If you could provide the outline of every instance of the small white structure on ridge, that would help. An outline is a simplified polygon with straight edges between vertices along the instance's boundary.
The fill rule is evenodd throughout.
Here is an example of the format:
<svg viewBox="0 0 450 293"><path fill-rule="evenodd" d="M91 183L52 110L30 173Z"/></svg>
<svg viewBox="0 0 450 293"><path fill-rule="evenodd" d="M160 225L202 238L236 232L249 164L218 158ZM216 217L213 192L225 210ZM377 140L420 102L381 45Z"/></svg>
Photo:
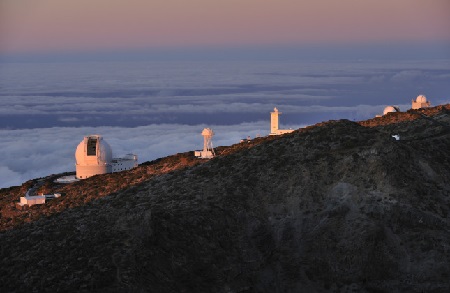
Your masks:
<svg viewBox="0 0 450 293"><path fill-rule="evenodd" d="M45 204L46 200L48 199L52 199L61 197L61 194L59 193L45 195L41 193L42 194L30 196L28 191L24 197L20 197L20 200L18 204L19 206L23 206L27 205L30 206L34 205Z"/></svg>
<svg viewBox="0 0 450 293"><path fill-rule="evenodd" d="M125 170L129 170L134 168L138 166L138 159L137 155L132 154L128 154L121 158L113 158L112 161L112 172L119 172Z"/></svg>
<svg viewBox="0 0 450 293"><path fill-rule="evenodd" d="M20 200L19 205L22 206L26 205L30 206L38 204L45 204L46 198L46 196L44 195L39 195L37 196L30 196L20 197Z"/></svg>
<svg viewBox="0 0 450 293"><path fill-rule="evenodd" d="M382 115L378 115L378 114L374 117L379 117L377 118L387 115L389 113L401 112L400 111L400 110L398 106L394 106L390 105L392 106L388 106L384 108L383 113Z"/></svg>
<svg viewBox="0 0 450 293"><path fill-rule="evenodd" d="M80 180L78 179L77 179L75 175L71 175L69 176L63 176L53 181L56 183L65 184L69 184Z"/></svg>
<svg viewBox="0 0 450 293"><path fill-rule="evenodd" d="M291 129L287 130L283 130L279 129L279 115L283 113L279 112L277 108L275 107L273 112L271 112L271 130L270 135L278 135L288 133L295 131Z"/></svg>
<svg viewBox="0 0 450 293"><path fill-rule="evenodd" d="M389 113L400 112L399 108L395 106L389 106L385 107L385 108L383 112L383 116Z"/></svg>
<svg viewBox="0 0 450 293"><path fill-rule="evenodd" d="M137 155L129 154L122 158L112 158L112 150L109 144L99 135L85 136L78 146L75 153L76 163L76 179L85 179L98 174L102 174L127 170L137 167Z"/></svg>
<svg viewBox="0 0 450 293"><path fill-rule="evenodd" d="M214 134L213 130L209 128L204 128L201 134L204 138L204 143L203 150L199 151L195 151L195 156L197 157L206 159L213 158L215 155L212 143L212 138Z"/></svg>
<svg viewBox="0 0 450 293"><path fill-rule="evenodd" d="M417 109L430 107L431 105L431 104L427 99L425 95L420 95L414 100L413 98L412 103L412 109Z"/></svg>

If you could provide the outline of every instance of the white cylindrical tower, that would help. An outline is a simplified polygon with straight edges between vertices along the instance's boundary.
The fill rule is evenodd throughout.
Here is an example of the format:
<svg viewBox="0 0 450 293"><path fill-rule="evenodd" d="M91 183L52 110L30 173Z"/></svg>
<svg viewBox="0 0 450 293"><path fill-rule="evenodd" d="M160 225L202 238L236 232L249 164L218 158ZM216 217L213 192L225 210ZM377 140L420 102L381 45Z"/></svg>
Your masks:
<svg viewBox="0 0 450 293"><path fill-rule="evenodd" d="M111 148L107 142L99 135L92 135L84 137L84 138L77 147L75 154L76 164L76 179L85 179L90 177L94 175L101 174L110 173L112 170L111 166L112 158L112 152Z"/></svg>
<svg viewBox="0 0 450 293"><path fill-rule="evenodd" d="M281 114L275 106L273 113L272 111L271 114L271 130L270 134L280 134L278 133L279 127L279 116L277 115Z"/></svg>

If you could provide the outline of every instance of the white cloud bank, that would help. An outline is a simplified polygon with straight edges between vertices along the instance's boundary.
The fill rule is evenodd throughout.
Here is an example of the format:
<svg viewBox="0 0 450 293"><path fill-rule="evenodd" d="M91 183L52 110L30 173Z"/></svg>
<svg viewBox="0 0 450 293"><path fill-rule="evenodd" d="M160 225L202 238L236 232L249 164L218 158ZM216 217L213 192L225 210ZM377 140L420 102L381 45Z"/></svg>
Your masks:
<svg viewBox="0 0 450 293"><path fill-rule="evenodd" d="M2 155L0 159L0 188L21 184L27 180L75 170L75 160L74 155L76 147L85 135L100 134L112 147L114 156L120 157L128 153L133 153L138 155L140 163L181 152L201 149L203 145L203 139L200 132L206 127L211 127L216 133L213 139L214 146L229 145L236 143L242 138L249 136L254 137L258 134L267 135L269 131L269 126L267 120L258 122L227 126L201 125L192 126L171 124L152 125L133 128L112 127L82 128L64 128L60 127L35 129L11 130L0 130Z"/></svg>
<svg viewBox="0 0 450 293"><path fill-rule="evenodd" d="M434 61L394 62L362 62L356 61L340 62L170 62L62 63L40 64L3 64L0 68L0 97L2 105L0 115L84 115L109 114L118 115L125 112L130 115L150 115L163 112L178 114L183 113L218 113L265 112L274 104L288 108L300 113L318 109L307 106L336 106L339 100L339 105L350 106L361 104L371 105L389 103L405 103L419 94L427 94L431 100L447 98L449 87L450 60L432 60ZM72 122L80 117L68 117L64 122Z"/></svg>
<svg viewBox="0 0 450 293"><path fill-rule="evenodd" d="M276 106L289 117L295 116L295 123L307 123L318 119L304 118L314 116L324 120L346 118L360 120L369 118L382 113L385 106L390 104L399 105L403 112L409 108L411 99L424 93L434 105L448 103L450 90L450 60L383 62L360 61L336 62L157 62L53 63L43 64L9 63L0 66L0 121L5 124L0 125L0 148L2 152L0 159L0 187L18 185L29 179L75 170L74 152L77 145L85 135L100 133L110 144L116 157L131 152L137 154L142 162L177 153L202 148L202 138L200 133L204 127L212 127L216 134L213 141L215 145L228 145L238 142L241 138L269 132L269 112ZM202 122L203 117L197 113L210 115L211 125L184 126ZM106 125L121 125L121 127L60 127L66 125ZM282 128L297 128L302 125L286 125L282 124ZM246 120L245 113L260 114ZM135 124L131 123L134 118L140 120ZM191 122L192 117L200 119ZM28 119L32 122L20 123ZM240 123L252 120L257 122ZM131 128L137 125L148 125Z"/></svg>

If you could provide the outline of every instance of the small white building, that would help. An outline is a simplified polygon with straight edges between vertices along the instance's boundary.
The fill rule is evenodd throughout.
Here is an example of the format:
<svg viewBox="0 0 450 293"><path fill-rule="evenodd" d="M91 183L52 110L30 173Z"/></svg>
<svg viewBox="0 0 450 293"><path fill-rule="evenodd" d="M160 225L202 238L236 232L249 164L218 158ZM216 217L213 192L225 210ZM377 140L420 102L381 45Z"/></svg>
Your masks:
<svg viewBox="0 0 450 293"><path fill-rule="evenodd" d="M420 95L414 100L413 98L412 103L412 109L417 109L430 107L431 105L431 104L424 95Z"/></svg>
<svg viewBox="0 0 450 293"><path fill-rule="evenodd" d="M29 196L27 191L27 193L24 197L20 197L19 203L19 206L23 206L27 205L30 206L34 205L45 204L46 200L53 199L61 197L61 194L59 193L45 195L43 194L42 193L36 196Z"/></svg>
<svg viewBox="0 0 450 293"><path fill-rule="evenodd" d="M127 154L125 157L121 158L113 158L112 161L112 172L118 172L132 169L138 166L138 160L137 155L131 154Z"/></svg>
<svg viewBox="0 0 450 293"><path fill-rule="evenodd" d="M20 200L19 205L23 206L26 205L30 206L38 204L45 204L46 198L46 196L44 195L39 195L37 196L30 196L20 197Z"/></svg>
<svg viewBox="0 0 450 293"><path fill-rule="evenodd" d="M79 181L80 180L75 178L77 177L75 175L72 175L68 176L63 176L59 178L58 178L54 181L55 183L68 184Z"/></svg>
<svg viewBox="0 0 450 293"><path fill-rule="evenodd" d="M270 135L279 135L292 132L295 131L291 129L285 130L279 129L279 115L283 113L279 112L277 108L275 107L273 112L271 112L271 130Z"/></svg>

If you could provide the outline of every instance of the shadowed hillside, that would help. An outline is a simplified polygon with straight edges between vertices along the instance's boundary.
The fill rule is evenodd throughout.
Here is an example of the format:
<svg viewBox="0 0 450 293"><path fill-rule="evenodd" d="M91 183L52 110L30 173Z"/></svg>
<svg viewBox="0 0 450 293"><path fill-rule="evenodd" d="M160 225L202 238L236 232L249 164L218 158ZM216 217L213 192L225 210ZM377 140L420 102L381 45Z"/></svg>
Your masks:
<svg viewBox="0 0 450 293"><path fill-rule="evenodd" d="M450 288L450 154L449 105L425 110L389 114L383 117L357 123L346 120L326 122L278 137L271 137L219 149L220 156L208 161L201 161L186 153L142 165L137 169L121 173L101 175L63 187L44 182L41 188L50 191L58 190L68 193L65 197L25 211L17 211L2 198L2 227L9 230L0 233L0 291L5 292L89 292L416 292L448 292ZM2 190L3 194L26 191L31 182L19 188ZM391 134L401 134L399 142L392 138ZM4 219L6 213L10 213L8 221Z"/></svg>

